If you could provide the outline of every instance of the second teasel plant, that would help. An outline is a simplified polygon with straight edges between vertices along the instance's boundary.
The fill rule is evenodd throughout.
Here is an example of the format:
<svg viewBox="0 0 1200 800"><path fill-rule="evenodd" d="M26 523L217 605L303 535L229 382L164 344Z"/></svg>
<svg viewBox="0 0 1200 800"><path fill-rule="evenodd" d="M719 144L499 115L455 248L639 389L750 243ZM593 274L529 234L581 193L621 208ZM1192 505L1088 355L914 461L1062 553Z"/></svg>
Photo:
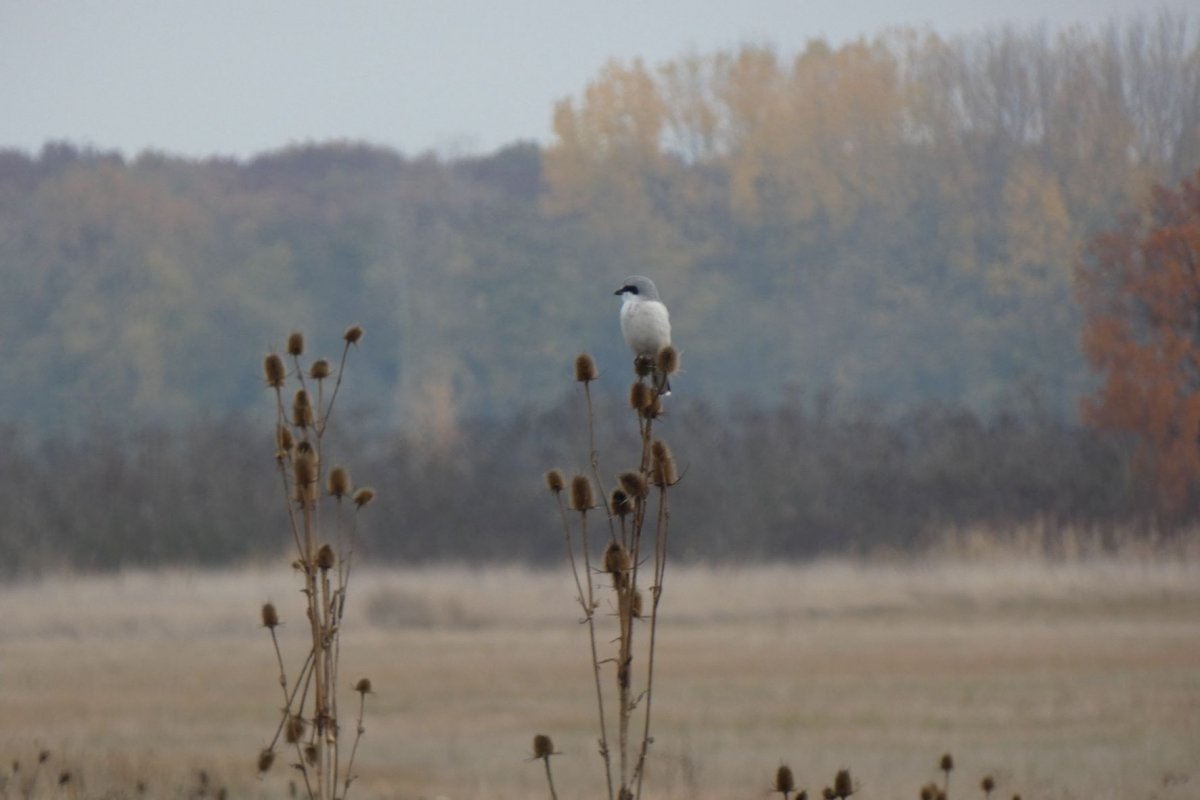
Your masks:
<svg viewBox="0 0 1200 800"><path fill-rule="evenodd" d="M304 628L309 649L298 670L289 678L276 633L284 618L273 603L263 604L260 621L271 637L279 671L282 710L272 738L258 756L258 772L266 773L277 762L276 753L287 752L299 776L298 784L312 800L345 798L354 779L354 759L364 728L362 719L371 682L364 677L352 686L359 695L356 716L346 722L346 734L355 737L343 747L343 720L339 713L341 636L354 558L355 536L358 514L375 497L372 488L354 488L347 467L326 464L326 437L350 351L361 341L363 329L355 325L344 332L341 358L336 370L323 358L304 365L304 337L299 332L289 335L284 354L270 352L263 361L264 380L275 399L275 465L286 506L288 527L295 552L293 566L300 578Z"/></svg>
<svg viewBox="0 0 1200 800"><path fill-rule="evenodd" d="M629 405L636 423L638 457L636 463L615 475L611 489L605 486L595 445L591 387L598 374L591 356L583 353L575 359L575 377L585 394L589 475L581 473L566 479L558 469L546 473L546 485L556 499L578 602L587 631L596 700L599 748L609 800L633 800L641 797L650 745L658 620L667 563L670 514L669 498L680 477L669 445L655 434L655 423L663 414L663 399L653 375L673 375L679 367L678 353L668 345L653 359L639 356L634 363L635 378L629 390Z"/></svg>

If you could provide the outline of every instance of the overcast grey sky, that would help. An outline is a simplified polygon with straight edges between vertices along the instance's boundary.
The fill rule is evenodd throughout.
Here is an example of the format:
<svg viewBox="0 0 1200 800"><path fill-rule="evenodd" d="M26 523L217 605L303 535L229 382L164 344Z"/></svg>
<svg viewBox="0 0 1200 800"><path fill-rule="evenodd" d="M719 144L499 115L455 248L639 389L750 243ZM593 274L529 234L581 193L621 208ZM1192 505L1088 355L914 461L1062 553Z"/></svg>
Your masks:
<svg viewBox="0 0 1200 800"><path fill-rule="evenodd" d="M0 0L0 146L35 152L50 138L135 154L147 148L194 156L247 155L296 143L341 138L370 141L414 154L432 149L445 155L485 152L522 138L549 142L552 105L559 98L578 94L608 59L642 57L652 65L691 50L707 52L748 42L769 43L788 53L819 36L834 44L899 25L929 28L953 36L1004 24L1090 25L1131 15L1149 3L1132 0L716 0L465 0L461 2L309 2L305 0L259 0L43 2L36 0ZM1186 10L1192 0L1166 0L1168 8Z"/></svg>

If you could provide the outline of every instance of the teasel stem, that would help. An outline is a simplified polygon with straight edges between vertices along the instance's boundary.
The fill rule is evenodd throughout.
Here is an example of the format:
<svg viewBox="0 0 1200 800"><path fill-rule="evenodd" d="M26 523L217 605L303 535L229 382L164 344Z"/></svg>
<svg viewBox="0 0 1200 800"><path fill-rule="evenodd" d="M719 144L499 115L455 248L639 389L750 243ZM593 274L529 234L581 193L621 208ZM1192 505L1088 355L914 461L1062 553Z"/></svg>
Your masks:
<svg viewBox="0 0 1200 800"><path fill-rule="evenodd" d="M280 470L288 513L290 526L297 549L298 556L303 560L306 556L302 545L290 488L288 484L288 465L285 460L280 460L278 465ZM275 387L275 391L277 403L277 425L287 425L288 421L282 395L282 387Z"/></svg>
<svg viewBox="0 0 1200 800"><path fill-rule="evenodd" d="M345 776L342 795L340 800L345 800L351 784L356 777L351 773L359 743L365 731L364 725L365 697L368 691L360 691L360 708L357 723L356 735L346 766Z"/></svg>
<svg viewBox="0 0 1200 800"><path fill-rule="evenodd" d="M650 733L656 642L658 608L662 593L667 557L667 537L670 517L667 487L665 483L660 487L655 547L655 581L651 589L651 608L649 642L647 661L647 681L645 693L644 726L640 754L635 772L637 781L635 798L640 798L644 773L644 767L650 740Z"/></svg>
<svg viewBox="0 0 1200 800"><path fill-rule="evenodd" d="M599 470L599 455L595 442L593 405L590 391L590 382L584 380L582 384L585 395L587 408L587 422L589 442L589 459L600 498L606 498L607 494ZM607 503L603 502L611 534L615 539L615 529L612 517L612 512Z"/></svg>
<svg viewBox="0 0 1200 800"><path fill-rule="evenodd" d="M290 717L294 715L302 716L303 699L307 692L307 688L311 679L312 652L310 652L303 665L299 676L290 694L285 690L284 695L285 703L280 723L270 744L268 749L274 749ZM312 790L307 771L300 740L295 743L298 757L298 761L306 786L308 795L312 797ZM292 712L297 696L302 684L305 688L301 696L301 707Z"/></svg>
<svg viewBox="0 0 1200 800"><path fill-rule="evenodd" d="M600 750L605 766L605 773L609 798L613 797L613 787L612 770L604 708L600 662L597 649L594 618L596 605L594 595L590 557L590 548L586 512L581 512L581 540L587 589L586 619L589 630L589 636L601 734L600 743Z"/></svg>
<svg viewBox="0 0 1200 800"><path fill-rule="evenodd" d="M329 419L332 413L333 407L341 385L344 372L344 368L348 353L353 342L346 339L340 361L334 387L328 405L324 410L324 414L320 416L318 422L319 426L318 430L320 434L323 434Z"/></svg>
<svg viewBox="0 0 1200 800"><path fill-rule="evenodd" d="M557 800L557 796L551 772L550 761L549 755L541 757L544 762L546 775L550 792L551 800Z"/></svg>

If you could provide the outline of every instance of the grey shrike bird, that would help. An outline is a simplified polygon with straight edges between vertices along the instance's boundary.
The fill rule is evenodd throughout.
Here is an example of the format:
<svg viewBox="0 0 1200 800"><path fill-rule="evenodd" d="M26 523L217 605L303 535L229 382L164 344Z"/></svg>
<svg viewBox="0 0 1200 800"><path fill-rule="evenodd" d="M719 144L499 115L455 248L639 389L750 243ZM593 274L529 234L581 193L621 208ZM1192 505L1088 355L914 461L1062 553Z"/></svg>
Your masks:
<svg viewBox="0 0 1200 800"><path fill-rule="evenodd" d="M642 276L630 276L614 294L624 296L620 314L620 325L624 339L636 358L647 357L653 365L661 349L671 344L671 330L668 310L659 297L655 284L649 278ZM655 374L655 385L662 395L670 394L670 385L666 375Z"/></svg>

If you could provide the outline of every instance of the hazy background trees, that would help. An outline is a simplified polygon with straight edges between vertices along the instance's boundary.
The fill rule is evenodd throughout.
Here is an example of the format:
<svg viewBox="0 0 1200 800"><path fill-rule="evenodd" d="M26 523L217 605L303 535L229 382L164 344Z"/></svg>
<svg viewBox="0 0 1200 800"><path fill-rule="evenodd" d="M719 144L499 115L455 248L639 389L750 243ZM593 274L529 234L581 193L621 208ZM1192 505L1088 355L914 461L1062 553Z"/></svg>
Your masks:
<svg viewBox="0 0 1200 800"><path fill-rule="evenodd" d="M697 554L745 554L908 544L939 525L1052 517L1108 521L1148 509L1124 448L1079 428L1079 403L1097 384L1079 346L1083 318L1072 280L1085 243L1143 206L1152 184L1174 185L1200 165L1200 54L1194 21L1164 15L1088 31L1000 30L954 41L905 30L835 48L817 40L797 54L759 46L684 55L666 64L613 63L554 111L555 141L546 148L519 143L488 156L446 160L349 143L297 146L245 161L189 160L149 151L130 160L65 144L49 144L37 156L0 151L0 342L0 409L10 504L0 542L39 563L230 559L275 546L262 527L256 470L269 476L269 434L259 454L247 446L270 413L260 385L259 357L299 326L317 349L355 321L369 332L345 398L369 427L356 427L382 498L398 492L376 546L393 555L530 555L537 474L580 450L564 411L567 369L576 351L592 351L604 371L598 392L623 396L629 367L615 325L614 288L631 272L652 274L671 308L684 363L670 424L693 439ZM44 543L92 541L72 558Z"/></svg>

